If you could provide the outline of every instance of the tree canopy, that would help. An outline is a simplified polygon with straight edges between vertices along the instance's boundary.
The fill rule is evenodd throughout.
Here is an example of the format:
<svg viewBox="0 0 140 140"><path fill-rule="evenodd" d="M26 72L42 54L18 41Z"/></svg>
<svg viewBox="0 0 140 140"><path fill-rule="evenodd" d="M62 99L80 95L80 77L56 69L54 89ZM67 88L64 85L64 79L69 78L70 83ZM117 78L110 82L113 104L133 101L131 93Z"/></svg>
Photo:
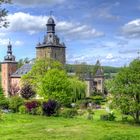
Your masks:
<svg viewBox="0 0 140 140"><path fill-rule="evenodd" d="M6 4L11 2L11 0L0 0L0 28L3 27L7 27L9 23L7 22L6 17L8 13L8 11L4 8L2 6L2 4Z"/></svg>
<svg viewBox="0 0 140 140"><path fill-rule="evenodd" d="M53 69L50 69L50 71L49 69L43 78L42 80L41 78L41 84L39 88L39 94L44 97L48 99L51 99L56 100L61 103L65 104L66 103L70 103L71 99L71 91L69 86L70 84L69 80L68 80L66 72L63 70Z"/></svg>
<svg viewBox="0 0 140 140"><path fill-rule="evenodd" d="M27 57L23 59L20 59L18 62L18 68L19 68L25 64L25 63L29 63L29 58Z"/></svg>
<svg viewBox="0 0 140 140"><path fill-rule="evenodd" d="M41 60L36 60L35 63L34 63L32 68L31 71L26 74L27 75L22 76L21 81L22 79L22 84L28 84L32 85L35 90L37 91L38 87L39 85L40 87L40 79L42 79L46 73L47 71L48 70L54 68L61 69L59 70L63 69L63 67L59 62L48 59L44 60L46 59L39 59Z"/></svg>
<svg viewBox="0 0 140 140"><path fill-rule="evenodd" d="M132 116L136 122L139 122L140 110L140 60L138 59L137 59L132 62L131 62L129 66L127 67L122 68L115 78L109 81L108 81L107 85L110 95L111 93L111 98L112 104L113 106L119 108L122 112L124 114L128 114Z"/></svg>
<svg viewBox="0 0 140 140"><path fill-rule="evenodd" d="M72 101L75 102L78 100L85 98L86 95L85 94L86 84L82 81L81 81L76 77L73 77L69 78L71 93L72 91Z"/></svg>
<svg viewBox="0 0 140 140"><path fill-rule="evenodd" d="M29 83L36 91L36 93L43 97L47 99L51 99L56 100L62 104L68 104L71 102L81 98L85 96L85 87L86 89L85 83L81 81L74 77L68 76L68 75L63 66L58 62L51 60L37 60L33 66L31 71L22 77L22 80L23 84Z"/></svg>
<svg viewBox="0 0 140 140"><path fill-rule="evenodd" d="M66 71L69 73L75 73L79 76L86 73L90 73L94 75L95 75L96 72L99 67L99 66L95 64L96 65L89 65L85 63L81 63L81 64L79 63L75 63L77 64L66 64ZM114 75L114 74L118 73L121 68L117 67L106 66L102 66L103 69L105 74L105 78L108 79L113 77Z"/></svg>

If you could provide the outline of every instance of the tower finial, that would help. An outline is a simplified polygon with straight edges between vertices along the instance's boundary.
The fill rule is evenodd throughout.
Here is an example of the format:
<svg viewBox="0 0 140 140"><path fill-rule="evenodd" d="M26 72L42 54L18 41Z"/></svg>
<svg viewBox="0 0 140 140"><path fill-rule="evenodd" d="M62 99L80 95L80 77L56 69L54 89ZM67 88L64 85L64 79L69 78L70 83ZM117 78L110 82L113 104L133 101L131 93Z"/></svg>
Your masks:
<svg viewBox="0 0 140 140"><path fill-rule="evenodd" d="M11 45L11 39L9 37L9 45Z"/></svg>
<svg viewBox="0 0 140 140"><path fill-rule="evenodd" d="M38 39L38 44L36 45L40 46L41 45L40 40L40 36Z"/></svg>
<svg viewBox="0 0 140 140"><path fill-rule="evenodd" d="M53 13L52 9L50 12L50 17L52 17Z"/></svg>
<svg viewBox="0 0 140 140"><path fill-rule="evenodd" d="M55 22L53 18L52 16L51 18L52 11L50 11L50 18L49 16L48 21L46 25L47 25L47 33L53 33L54 35L55 31Z"/></svg>

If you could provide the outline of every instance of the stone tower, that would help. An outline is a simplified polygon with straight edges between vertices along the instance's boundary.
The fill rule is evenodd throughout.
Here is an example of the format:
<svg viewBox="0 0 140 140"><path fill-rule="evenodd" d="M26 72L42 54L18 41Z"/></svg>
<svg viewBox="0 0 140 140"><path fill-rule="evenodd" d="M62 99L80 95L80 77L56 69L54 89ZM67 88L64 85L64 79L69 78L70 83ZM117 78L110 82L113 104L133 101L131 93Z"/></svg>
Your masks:
<svg viewBox="0 0 140 140"><path fill-rule="evenodd" d="M93 95L94 92L98 92L104 94L104 72L99 60L97 61L95 66L97 66L97 68L94 75L92 74L87 75L85 78L85 82L87 86L86 92L86 96L89 97L92 95Z"/></svg>
<svg viewBox="0 0 140 140"><path fill-rule="evenodd" d="M62 63L63 64L65 64L65 48L66 48L64 43L60 43L60 39L59 38L55 33L55 23L53 18L51 16L48 20L47 25L46 23L47 29L47 35L45 35L43 43L39 43L36 48L36 57L39 59L49 58L55 60L56 60Z"/></svg>
<svg viewBox="0 0 140 140"><path fill-rule="evenodd" d="M94 81L96 82L96 91L102 93L104 93L104 72L99 60L97 60L96 65L97 67L98 65L98 68L94 77Z"/></svg>
<svg viewBox="0 0 140 140"><path fill-rule="evenodd" d="M14 73L17 69L17 62L15 61L15 57L16 56L12 55L12 44L11 46L10 41L8 47L7 45L8 51L7 49L7 54L4 58L4 60L1 64L2 74L1 73L2 77L2 87L4 91L5 96L7 96L8 98L9 95L11 83L11 77L10 77L12 73Z"/></svg>

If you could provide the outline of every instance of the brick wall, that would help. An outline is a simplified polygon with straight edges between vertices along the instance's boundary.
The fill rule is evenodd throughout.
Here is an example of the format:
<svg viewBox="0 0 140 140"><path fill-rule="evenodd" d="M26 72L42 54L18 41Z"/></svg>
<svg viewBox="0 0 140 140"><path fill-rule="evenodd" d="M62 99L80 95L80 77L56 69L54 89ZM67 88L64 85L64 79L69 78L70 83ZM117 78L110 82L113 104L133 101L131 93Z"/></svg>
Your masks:
<svg viewBox="0 0 140 140"><path fill-rule="evenodd" d="M8 63L4 62L6 63L2 63L1 67L2 71L1 75L2 77L2 87L4 91L4 95L7 96L9 95L11 81L11 77L10 79L11 74L15 72L17 69L17 63L7 62Z"/></svg>

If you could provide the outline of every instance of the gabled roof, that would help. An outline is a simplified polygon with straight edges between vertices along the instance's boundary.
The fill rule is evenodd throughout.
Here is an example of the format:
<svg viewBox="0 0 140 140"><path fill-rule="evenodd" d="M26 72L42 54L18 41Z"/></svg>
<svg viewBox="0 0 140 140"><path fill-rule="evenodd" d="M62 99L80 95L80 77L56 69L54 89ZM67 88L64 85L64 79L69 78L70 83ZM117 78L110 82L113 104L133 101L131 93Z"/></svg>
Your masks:
<svg viewBox="0 0 140 140"><path fill-rule="evenodd" d="M19 78L24 75L28 73L32 68L33 64L29 63L24 64L21 68L20 66L19 70L18 68L16 72L11 75L12 78Z"/></svg>

